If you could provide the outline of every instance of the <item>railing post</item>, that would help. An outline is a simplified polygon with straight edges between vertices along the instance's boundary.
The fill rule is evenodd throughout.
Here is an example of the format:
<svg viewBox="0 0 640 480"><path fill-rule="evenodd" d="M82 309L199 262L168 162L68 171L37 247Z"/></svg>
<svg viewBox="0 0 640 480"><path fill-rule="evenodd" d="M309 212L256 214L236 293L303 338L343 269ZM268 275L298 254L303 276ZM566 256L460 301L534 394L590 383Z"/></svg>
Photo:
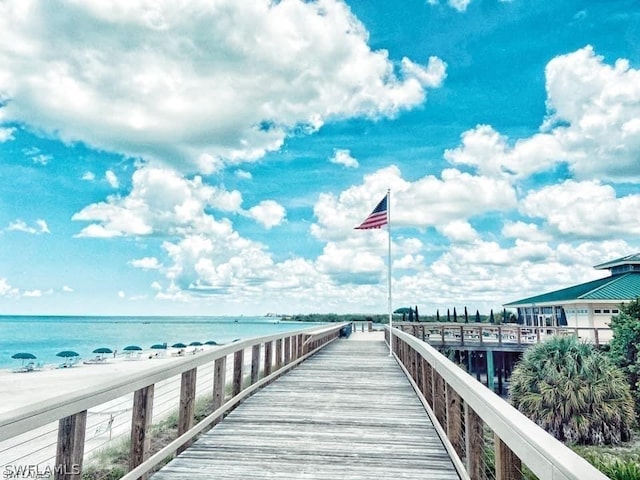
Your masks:
<svg viewBox="0 0 640 480"><path fill-rule="evenodd" d="M460 345L464 345L464 327L462 326L459 327L460 331Z"/></svg>
<svg viewBox="0 0 640 480"><path fill-rule="evenodd" d="M55 472L54 476L55 480L80 480L83 462L87 412L86 410L59 420Z"/></svg>
<svg viewBox="0 0 640 480"><path fill-rule="evenodd" d="M502 346L503 339L502 338L502 327L500 326L498 326L498 345Z"/></svg>
<svg viewBox="0 0 640 480"><path fill-rule="evenodd" d="M471 479L478 479L483 478L484 473L483 462L483 458L485 442L483 432L483 423L480 417L471 408L467 403L464 403L465 427L465 440L466 462L466 469Z"/></svg>
<svg viewBox="0 0 640 480"><path fill-rule="evenodd" d="M282 366L283 347L283 343L281 338L280 338L276 340L275 356L276 354L276 369L279 370Z"/></svg>
<svg viewBox="0 0 640 480"><path fill-rule="evenodd" d="M188 371L182 373L181 381L180 400L178 426L178 437L186 432L193 426L195 407L197 367ZM189 441L179 448L177 453L181 453L193 442Z"/></svg>
<svg viewBox="0 0 640 480"><path fill-rule="evenodd" d="M226 390L226 363L227 357L223 355L223 357L216 359L214 365L214 375L213 398L212 407L214 411L221 407L224 403ZM222 415L214 421L214 425L222 419Z"/></svg>
<svg viewBox="0 0 640 480"><path fill-rule="evenodd" d="M598 347L599 347L599 337L598 328L594 328L594 338L595 346Z"/></svg>
<svg viewBox="0 0 640 480"><path fill-rule="evenodd" d="M304 354L304 345L303 341L304 339L303 334L299 334L297 337L297 351L296 358L301 358Z"/></svg>
<svg viewBox="0 0 640 480"><path fill-rule="evenodd" d="M284 361L285 365L289 364L291 360L291 345L292 337L286 337L284 343Z"/></svg>
<svg viewBox="0 0 640 480"><path fill-rule="evenodd" d="M147 435L152 421L154 389L154 385L150 385L137 390L134 394L132 420L130 453L129 468L131 470L141 464L146 458L150 445L150 437ZM145 476L140 478L147 478Z"/></svg>
<svg viewBox="0 0 640 480"><path fill-rule="evenodd" d="M236 396L242 391L243 373L244 349L240 349L235 352L234 355L233 384L232 382L232 396Z"/></svg>
<svg viewBox="0 0 640 480"><path fill-rule="evenodd" d="M432 369L433 381L433 411L438 421L443 428L446 428L446 409L445 405L446 401L445 396L445 383L441 376L437 373L435 369Z"/></svg>
<svg viewBox="0 0 640 480"><path fill-rule="evenodd" d="M517 328L517 343L519 346L522 342L521 341L521 337L522 331L521 333L521 328L519 325Z"/></svg>
<svg viewBox="0 0 640 480"><path fill-rule="evenodd" d="M498 436L494 434L495 458L495 476L496 480L519 480L522 478L521 471L521 461Z"/></svg>
<svg viewBox="0 0 640 480"><path fill-rule="evenodd" d="M264 371L264 375L266 376L270 375L272 371L273 360L272 349L273 343L274 342L270 341L265 343L265 348Z"/></svg>
<svg viewBox="0 0 640 480"><path fill-rule="evenodd" d="M448 438L458 455L461 457L463 453L462 451L461 420L461 400L459 395L445 382L445 397L446 419L446 432Z"/></svg>
<svg viewBox="0 0 640 480"><path fill-rule="evenodd" d="M260 356L261 345L257 344L252 347L252 357L250 379L251 377L251 385L257 382L259 378Z"/></svg>

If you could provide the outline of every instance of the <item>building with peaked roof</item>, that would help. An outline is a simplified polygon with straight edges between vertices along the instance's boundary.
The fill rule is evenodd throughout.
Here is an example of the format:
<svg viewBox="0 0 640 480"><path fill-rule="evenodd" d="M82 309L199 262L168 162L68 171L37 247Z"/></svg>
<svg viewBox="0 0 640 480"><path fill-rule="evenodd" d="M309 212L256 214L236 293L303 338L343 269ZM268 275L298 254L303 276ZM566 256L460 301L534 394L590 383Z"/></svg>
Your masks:
<svg viewBox="0 0 640 480"><path fill-rule="evenodd" d="M502 306L517 309L518 324L543 327L548 326L588 327L593 328L608 328L612 316L618 314L620 305L640 297L640 252L593 266L598 270L610 270L610 276L581 284L507 303ZM608 338L605 334L603 339Z"/></svg>

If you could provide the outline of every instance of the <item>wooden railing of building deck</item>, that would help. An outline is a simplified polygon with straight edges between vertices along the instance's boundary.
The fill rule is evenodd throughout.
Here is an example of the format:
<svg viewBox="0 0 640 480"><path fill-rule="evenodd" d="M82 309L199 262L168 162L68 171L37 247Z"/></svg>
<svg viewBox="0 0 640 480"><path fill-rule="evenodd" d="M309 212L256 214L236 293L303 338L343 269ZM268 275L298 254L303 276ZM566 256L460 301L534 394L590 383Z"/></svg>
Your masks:
<svg viewBox="0 0 640 480"><path fill-rule="evenodd" d="M54 469L55 479L80 479L84 454L86 416L89 409L134 392L130 452L130 471L123 479L143 478L160 462L177 451L186 448L195 436L219 421L225 413L259 388L270 382L337 338L342 327L349 324L343 323L309 328L239 341L202 353L170 366L162 365L129 375L115 381L60 396L0 415L0 442L57 421L59 425L56 459ZM149 459L150 433L154 388L157 383L181 374L181 388L179 405L178 438ZM194 406L196 398L196 368L211 362L215 363L212 381L212 414L194 426ZM233 358L232 396L228 400L225 395L228 356ZM245 350L250 350L252 355L250 375L243 372ZM245 376L250 380L245 388Z"/></svg>
<svg viewBox="0 0 640 480"><path fill-rule="evenodd" d="M485 479L485 470L492 465L484 461L485 451L488 447L486 429L493 433L495 458L493 476L497 480L513 480L523 478L522 468L523 464L539 478L547 480L604 480L608 478L584 459L550 435L504 400L496 395L428 344L411 335L393 328L393 351L410 379L454 460L463 462L470 479ZM385 331L385 339L389 342L389 327Z"/></svg>
<svg viewBox="0 0 640 480"><path fill-rule="evenodd" d="M612 335L611 329L607 328L583 327L542 327L502 324L503 325L470 323L398 322L394 322L394 326L433 345L442 346L464 345L468 344L473 346L484 345L493 347L498 346L529 346L554 335L574 335L582 340L592 343L596 346L608 343Z"/></svg>

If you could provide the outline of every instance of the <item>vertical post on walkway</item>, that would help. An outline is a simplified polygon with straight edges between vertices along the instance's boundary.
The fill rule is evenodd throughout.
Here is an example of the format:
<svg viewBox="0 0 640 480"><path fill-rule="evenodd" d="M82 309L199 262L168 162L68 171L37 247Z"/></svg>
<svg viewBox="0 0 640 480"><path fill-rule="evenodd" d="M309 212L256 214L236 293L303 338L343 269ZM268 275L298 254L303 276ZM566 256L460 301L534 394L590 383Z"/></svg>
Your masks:
<svg viewBox="0 0 640 480"><path fill-rule="evenodd" d="M253 384L257 382L259 378L260 359L260 355L261 345L257 344L252 347L252 353L251 370L250 374L251 384Z"/></svg>
<svg viewBox="0 0 640 480"><path fill-rule="evenodd" d="M237 350L234 354L234 365L233 374L232 393L232 397L237 395L242 391L243 372L244 352L244 348Z"/></svg>
<svg viewBox="0 0 640 480"><path fill-rule="evenodd" d="M521 461L496 434L494 438L495 456L495 476L496 480L520 480L521 476Z"/></svg>
<svg viewBox="0 0 640 480"><path fill-rule="evenodd" d="M197 368L192 369L182 373L181 379L180 402L179 407L178 430L178 436L179 436L187 432L193 425L195 409L196 389ZM189 441L178 449L177 453L180 453L186 449L193 441Z"/></svg>
<svg viewBox="0 0 640 480"><path fill-rule="evenodd" d="M264 372L264 376L270 375L272 371L273 359L272 348L273 350L273 343L274 342L270 341L265 343L265 349Z"/></svg>
<svg viewBox="0 0 640 480"><path fill-rule="evenodd" d="M55 480L80 480L83 461L87 410L65 417L59 420L56 458Z"/></svg>
<svg viewBox="0 0 640 480"><path fill-rule="evenodd" d="M214 375L213 398L212 407L214 411L221 407L224 403L225 399L226 381L226 363L227 357L223 355L223 357L216 359L214 365ZM214 425L222 420L222 415L215 420Z"/></svg>
<svg viewBox="0 0 640 480"><path fill-rule="evenodd" d="M131 470L138 466L146 459L150 446L150 438L148 435L152 420L154 389L154 385L149 385L134 392L131 434L130 457L129 466ZM140 478L147 478L145 476Z"/></svg>
<svg viewBox="0 0 640 480"><path fill-rule="evenodd" d="M282 367L283 345L282 346L283 340L280 338L276 340L276 349L275 347L276 353L275 352L276 357L276 369L278 370Z"/></svg>
<svg viewBox="0 0 640 480"><path fill-rule="evenodd" d="M486 352L487 381L487 386L493 393L495 384L494 375L495 377L494 358L494 353L491 349Z"/></svg>

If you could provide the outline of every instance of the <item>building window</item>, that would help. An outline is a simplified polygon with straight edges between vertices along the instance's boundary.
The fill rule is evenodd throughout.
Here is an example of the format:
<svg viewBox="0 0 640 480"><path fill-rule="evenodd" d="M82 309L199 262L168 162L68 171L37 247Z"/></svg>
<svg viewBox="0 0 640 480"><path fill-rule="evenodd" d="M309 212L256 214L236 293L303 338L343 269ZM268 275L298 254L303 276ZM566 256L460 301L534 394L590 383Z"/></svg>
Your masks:
<svg viewBox="0 0 640 480"><path fill-rule="evenodd" d="M597 314L598 314L602 313L601 309L594 309L594 313Z"/></svg>
<svg viewBox="0 0 640 480"><path fill-rule="evenodd" d="M619 312L619 310L617 309L612 309L611 313L612 312L614 314L618 314Z"/></svg>
<svg viewBox="0 0 640 480"><path fill-rule="evenodd" d="M604 308L603 313L607 314L611 313L610 310L611 309L605 309Z"/></svg>

